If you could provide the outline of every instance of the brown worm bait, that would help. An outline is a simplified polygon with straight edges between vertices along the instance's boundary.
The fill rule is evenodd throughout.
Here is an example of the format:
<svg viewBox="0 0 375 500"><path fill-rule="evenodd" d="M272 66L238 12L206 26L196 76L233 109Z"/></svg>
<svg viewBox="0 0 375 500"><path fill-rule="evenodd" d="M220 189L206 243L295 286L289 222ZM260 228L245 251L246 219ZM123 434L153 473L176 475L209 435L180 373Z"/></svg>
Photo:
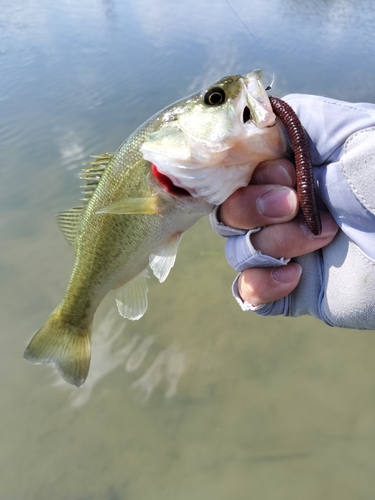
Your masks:
<svg viewBox="0 0 375 500"><path fill-rule="evenodd" d="M276 97L269 97L274 114L281 120L285 127L290 138L295 158L297 185L297 193L301 209L307 225L310 231L315 235L321 234L322 226L315 195L314 180L308 141L306 133L299 119L293 109L284 101Z"/></svg>

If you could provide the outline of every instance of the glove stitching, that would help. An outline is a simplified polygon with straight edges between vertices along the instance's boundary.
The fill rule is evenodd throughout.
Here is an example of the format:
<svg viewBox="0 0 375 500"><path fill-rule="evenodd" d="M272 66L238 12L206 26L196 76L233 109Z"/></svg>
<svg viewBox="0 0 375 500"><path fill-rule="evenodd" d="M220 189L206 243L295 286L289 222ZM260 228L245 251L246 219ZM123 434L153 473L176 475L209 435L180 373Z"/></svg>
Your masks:
<svg viewBox="0 0 375 500"><path fill-rule="evenodd" d="M366 261L365 262L373 267L375 267L375 261L373 260L361 251L359 247L355 244L354 245L355 251L358 253L362 260Z"/></svg>

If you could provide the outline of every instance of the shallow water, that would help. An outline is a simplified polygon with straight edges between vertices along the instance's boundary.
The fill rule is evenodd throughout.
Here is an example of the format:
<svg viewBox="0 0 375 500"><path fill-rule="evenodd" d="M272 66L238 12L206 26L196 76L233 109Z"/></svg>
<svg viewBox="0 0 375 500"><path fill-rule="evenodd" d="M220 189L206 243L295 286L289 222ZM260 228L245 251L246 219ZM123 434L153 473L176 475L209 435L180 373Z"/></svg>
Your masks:
<svg viewBox="0 0 375 500"><path fill-rule="evenodd" d="M117 316L112 295L99 308L94 327L92 370L84 387L78 390L62 382L51 367L36 367L21 360L26 343L62 298L73 264L73 255L54 222L54 213L77 204L80 195L78 173L89 155L115 150L138 125L164 106L225 75L244 73L261 66L267 84L275 75L274 95L298 92L321 94L353 101L374 101L375 9L372 0L344 1L252 0L169 2L165 1L73 0L2 0L0 12L0 140L2 153L0 194L1 214L0 262L2 334L0 338L0 497L9 500L84 500L203 499L228 500L373 499L375 488L375 333L329 328L314 319L267 319L242 313L231 298L230 285L235 275L223 259L223 240L211 232L207 219L201 220L183 239L175 268L164 285L151 280L148 312L139 322L127 322Z"/></svg>

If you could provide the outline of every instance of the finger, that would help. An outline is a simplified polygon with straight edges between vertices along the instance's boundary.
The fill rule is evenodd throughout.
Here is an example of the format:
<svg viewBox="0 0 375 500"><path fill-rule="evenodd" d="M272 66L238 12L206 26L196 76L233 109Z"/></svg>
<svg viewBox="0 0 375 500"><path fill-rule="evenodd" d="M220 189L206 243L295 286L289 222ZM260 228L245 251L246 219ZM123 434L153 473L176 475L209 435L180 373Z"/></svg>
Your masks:
<svg viewBox="0 0 375 500"><path fill-rule="evenodd" d="M296 173L294 164L286 159L279 159L277 160L271 160L262 162L258 165L253 173L251 180L251 184L255 184L259 185L264 184L277 184L292 187L296 184Z"/></svg>
<svg viewBox="0 0 375 500"><path fill-rule="evenodd" d="M258 227L286 222L294 218L297 213L299 208L297 194L292 188L278 185L250 185L239 189L228 198L221 206L218 213L218 216L221 222L228 226L240 229L250 229Z"/></svg>
<svg viewBox="0 0 375 500"><path fill-rule="evenodd" d="M292 292L299 283L302 270L301 266L296 263L290 263L285 266L272 268L254 268L245 270L241 275L238 282L238 288L241 298L254 306L278 300Z"/></svg>
<svg viewBox="0 0 375 500"><path fill-rule="evenodd" d="M338 230L338 226L332 216L327 212L321 212L322 228L321 234L317 236L313 235L308 229L302 217L300 216L293 220L284 224L280 224L266 227L256 233L252 234L251 239L254 248L264 254L277 258L291 258L309 253L323 247L332 241Z"/></svg>

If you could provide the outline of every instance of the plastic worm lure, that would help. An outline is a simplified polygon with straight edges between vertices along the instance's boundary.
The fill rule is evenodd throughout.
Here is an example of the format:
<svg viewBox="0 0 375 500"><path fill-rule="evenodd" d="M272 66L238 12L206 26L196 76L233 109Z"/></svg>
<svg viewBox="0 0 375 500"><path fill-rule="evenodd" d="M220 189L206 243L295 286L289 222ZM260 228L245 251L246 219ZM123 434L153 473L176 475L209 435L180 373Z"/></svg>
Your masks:
<svg viewBox="0 0 375 500"><path fill-rule="evenodd" d="M299 119L293 109L284 101L276 97L269 97L272 107L276 116L280 118L288 133L293 147L295 158L297 185L297 193L301 209L307 225L310 231L315 235L319 235L322 229L321 222L315 195L313 171L312 167L307 135Z"/></svg>

